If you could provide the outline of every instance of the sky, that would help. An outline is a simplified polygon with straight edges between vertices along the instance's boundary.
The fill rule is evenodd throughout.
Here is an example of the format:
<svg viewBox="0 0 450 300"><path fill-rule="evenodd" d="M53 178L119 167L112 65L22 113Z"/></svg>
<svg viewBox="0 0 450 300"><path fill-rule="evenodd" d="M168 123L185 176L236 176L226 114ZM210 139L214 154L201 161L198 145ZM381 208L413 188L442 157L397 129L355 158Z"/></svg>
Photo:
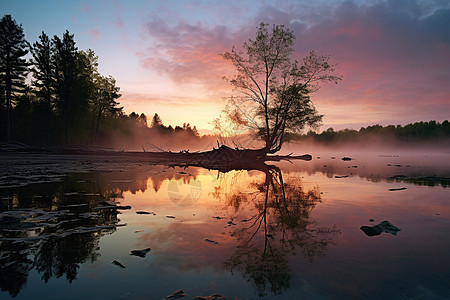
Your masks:
<svg viewBox="0 0 450 300"><path fill-rule="evenodd" d="M50 36L61 36L67 30L74 35L79 50L93 49L99 57L99 69L102 74L114 76L121 91L120 102L127 114L133 111L146 114L149 119L158 112L164 124L173 126L188 123L195 125L204 133L213 128L211 121L219 115L225 104L225 98L233 93L232 88L221 77L235 73L232 66L219 55L234 47L239 48L250 38L254 37L259 23L282 24L294 31L296 37L294 58L300 60L311 50L331 57L331 62L338 63L337 72L344 77L338 85L329 82L311 97L319 113L324 114L322 130L332 127L336 130L345 128L358 129L363 126L396 124L404 125L413 122L435 120L440 122L450 119L450 0L369 0L340 1L336 0L230 1L150 1L108 0L100 1L28 0L1 0L0 14L10 14L23 27L26 39L32 44L43 31Z"/></svg>

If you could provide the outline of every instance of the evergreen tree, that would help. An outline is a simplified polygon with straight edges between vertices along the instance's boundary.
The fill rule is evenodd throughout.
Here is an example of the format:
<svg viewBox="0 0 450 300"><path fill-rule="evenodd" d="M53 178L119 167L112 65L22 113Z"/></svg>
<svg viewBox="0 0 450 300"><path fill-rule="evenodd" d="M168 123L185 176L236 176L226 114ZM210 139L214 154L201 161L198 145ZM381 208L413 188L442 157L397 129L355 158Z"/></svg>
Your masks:
<svg viewBox="0 0 450 300"><path fill-rule="evenodd" d="M35 88L35 92L38 98L50 106L52 99L54 80L51 61L52 57L52 47L51 42L48 36L43 32L39 37L39 41L34 43L31 48L31 52L33 57L31 60L32 67L31 69L34 79L32 83Z"/></svg>
<svg viewBox="0 0 450 300"><path fill-rule="evenodd" d="M52 67L52 44L50 39L43 31L39 37L39 41L35 42L31 48L32 59L29 61L32 65L31 70L34 78L31 82L33 86L37 101L34 105L32 113L33 113L33 119L35 122L34 129L41 134L41 143L50 144L55 135L54 129L56 126L55 121L55 117L53 112L54 92L55 81L54 74Z"/></svg>
<svg viewBox="0 0 450 300"><path fill-rule="evenodd" d="M142 112L138 119L139 120L139 124L144 127L147 127L148 126L147 122L147 118L145 114L143 113Z"/></svg>
<svg viewBox="0 0 450 300"><path fill-rule="evenodd" d="M76 109L75 89L74 89L76 78L75 69L76 71L77 47L75 46L74 35L70 35L67 30L64 34L62 39L55 35L52 41L53 43L53 51L52 64L55 80L55 88L56 94L55 103L55 107L62 121L63 135L64 143L68 143L69 137L69 129L73 121L74 117L73 113Z"/></svg>
<svg viewBox="0 0 450 300"><path fill-rule="evenodd" d="M157 113L156 112L152 119L151 126L149 127L154 128L156 128L162 126L163 126L162 120L161 119Z"/></svg>
<svg viewBox="0 0 450 300"><path fill-rule="evenodd" d="M10 15L5 15L0 22L0 71L1 91L3 95L0 99L3 100L1 104L6 114L6 139L10 142L12 135L12 111L14 100L23 90L25 86L24 82L28 71L27 63L24 57L28 52L27 48L28 44L25 39L22 26L17 24L15 20L12 19Z"/></svg>

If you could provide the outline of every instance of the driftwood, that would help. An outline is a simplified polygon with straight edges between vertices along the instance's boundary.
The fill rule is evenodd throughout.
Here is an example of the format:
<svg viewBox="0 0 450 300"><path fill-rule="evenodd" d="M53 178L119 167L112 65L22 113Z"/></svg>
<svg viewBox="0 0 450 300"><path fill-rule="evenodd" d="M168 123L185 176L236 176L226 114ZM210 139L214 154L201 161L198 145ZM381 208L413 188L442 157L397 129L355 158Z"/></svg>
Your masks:
<svg viewBox="0 0 450 300"><path fill-rule="evenodd" d="M259 164L269 161L280 161L303 160L308 161L313 158L308 154L300 156L286 155L269 155L265 149L234 149L223 145L216 149L214 147L212 151L190 153L189 151L173 152L167 151L163 152L113 151L113 149L94 146L71 145L63 147L45 148L32 147L22 144L8 144L2 143L0 146L0 153L33 153L44 154L67 155L93 156L98 155L111 161L124 159L143 160L156 164L161 164L173 166L198 166L210 169L215 169L223 171L228 171L234 169L247 169L248 165Z"/></svg>

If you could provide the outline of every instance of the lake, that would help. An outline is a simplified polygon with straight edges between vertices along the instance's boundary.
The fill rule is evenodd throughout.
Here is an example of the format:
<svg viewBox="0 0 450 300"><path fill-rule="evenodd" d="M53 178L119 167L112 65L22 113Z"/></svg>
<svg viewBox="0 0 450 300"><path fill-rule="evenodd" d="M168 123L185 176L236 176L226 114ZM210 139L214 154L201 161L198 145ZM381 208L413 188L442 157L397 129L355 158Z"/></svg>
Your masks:
<svg viewBox="0 0 450 300"><path fill-rule="evenodd" d="M61 174L51 180L13 184L3 182L0 189L0 299L83 299L162 299L182 289L186 299L217 294L230 299L448 299L450 295L450 152L397 152L390 150L376 152L314 153L312 161L297 161L258 165L225 173L196 167L184 168L142 164L126 168L106 168L102 171Z"/></svg>

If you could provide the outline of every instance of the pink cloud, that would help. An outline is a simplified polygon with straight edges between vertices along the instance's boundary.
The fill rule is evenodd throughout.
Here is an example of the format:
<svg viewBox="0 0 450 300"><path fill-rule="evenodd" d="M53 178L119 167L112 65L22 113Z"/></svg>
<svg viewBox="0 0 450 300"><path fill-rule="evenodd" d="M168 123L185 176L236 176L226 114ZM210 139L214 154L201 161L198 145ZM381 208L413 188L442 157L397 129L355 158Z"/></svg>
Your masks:
<svg viewBox="0 0 450 300"><path fill-rule="evenodd" d="M97 29L93 28L92 28L87 31L88 36L89 35L90 35L93 41L97 41L100 36L100 33Z"/></svg>
<svg viewBox="0 0 450 300"><path fill-rule="evenodd" d="M145 24L145 40L151 45L138 53L142 66L169 76L177 83L196 82L204 85L206 89L231 94L231 89L221 80L222 76L232 74L234 69L217 54L230 50L233 45L240 47L244 41L254 37L256 24L262 21L278 24L286 24L297 35L295 56L299 59L313 48L320 54L332 54L332 62L339 62L338 70L345 78L339 85L326 85L313 98L316 103L330 108L342 105L359 107L358 113L365 115L367 120L383 117L401 122L432 119L445 120L450 110L450 61L447 56L450 51L450 9L437 9L412 1L406 6L394 1L376 1L369 4L358 5L351 2L344 2L336 6L309 6L293 2L280 7L262 6L257 16L249 20L247 26L232 30L228 27L197 24L181 21L172 26L172 21L154 18ZM355 112L349 112L348 120ZM232 14L229 10L223 14Z"/></svg>
<svg viewBox="0 0 450 300"><path fill-rule="evenodd" d="M121 17L117 15L116 15L114 20L112 22L113 25L120 28L124 28L125 26L125 24L123 22Z"/></svg>
<svg viewBox="0 0 450 300"><path fill-rule="evenodd" d="M222 90L229 87L221 78L225 75L234 72L229 64L221 58L219 54L228 51L232 47L231 32L227 28L219 26L211 29L198 25L192 25L181 22L174 26L170 26L160 20L146 23L146 34L151 38L156 40L156 44L136 54L141 58L141 63L144 68L152 69L170 76L176 83L199 83L206 86L212 90Z"/></svg>
<svg viewBox="0 0 450 300"><path fill-rule="evenodd" d="M88 3L83 1L80 6L79 8L81 12L86 13L92 12L91 11L91 7Z"/></svg>

